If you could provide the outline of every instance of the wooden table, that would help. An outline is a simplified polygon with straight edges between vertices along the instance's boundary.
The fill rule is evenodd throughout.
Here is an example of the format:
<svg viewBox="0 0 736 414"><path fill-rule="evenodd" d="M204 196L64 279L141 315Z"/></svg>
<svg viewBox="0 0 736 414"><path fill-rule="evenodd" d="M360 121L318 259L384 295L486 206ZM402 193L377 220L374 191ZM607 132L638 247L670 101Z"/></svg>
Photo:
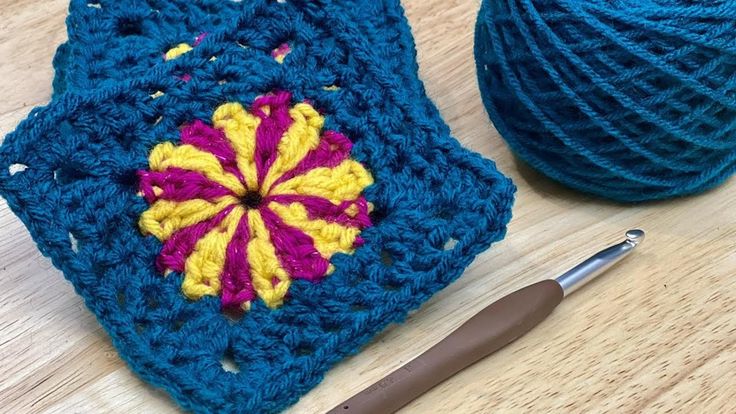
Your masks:
<svg viewBox="0 0 736 414"><path fill-rule="evenodd" d="M500 169L515 180L519 190L508 238L477 258L462 278L437 295L403 325L392 327L379 336L361 353L336 366L316 388L291 409L291 413L316 413L326 410L430 347L476 312L499 297L530 282L553 277L604 246L621 240L626 228L644 227L649 236L638 252L591 285L567 299L546 322L514 344L457 375L405 408L403 413L654 412L717 413L736 412L736 204L736 181L697 197L627 207L580 195L553 183L518 163L490 124L478 95L472 55L472 35L478 0L407 0L404 5L417 40L422 80L457 138L466 146L496 160ZM165 394L138 380L118 357L110 341L62 275L39 253L26 230L4 202L0 206L0 413L34 413L177 412L177 408ZM4 136L34 107L50 99L53 51L66 38L64 20L68 0L0 0L0 134Z"/></svg>

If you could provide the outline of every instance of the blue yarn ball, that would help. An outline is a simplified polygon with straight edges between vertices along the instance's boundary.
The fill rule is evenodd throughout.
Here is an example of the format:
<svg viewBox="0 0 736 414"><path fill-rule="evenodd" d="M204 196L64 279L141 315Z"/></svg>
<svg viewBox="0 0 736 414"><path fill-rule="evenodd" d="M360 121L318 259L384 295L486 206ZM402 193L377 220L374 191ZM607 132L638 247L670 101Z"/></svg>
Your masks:
<svg viewBox="0 0 736 414"><path fill-rule="evenodd" d="M660 199L700 192L720 184L736 171L736 2L729 0L702 2L686 0L484 0L477 21L475 37L475 54L480 88L484 103L497 129L518 156L549 177L578 190L621 201L638 201Z"/></svg>

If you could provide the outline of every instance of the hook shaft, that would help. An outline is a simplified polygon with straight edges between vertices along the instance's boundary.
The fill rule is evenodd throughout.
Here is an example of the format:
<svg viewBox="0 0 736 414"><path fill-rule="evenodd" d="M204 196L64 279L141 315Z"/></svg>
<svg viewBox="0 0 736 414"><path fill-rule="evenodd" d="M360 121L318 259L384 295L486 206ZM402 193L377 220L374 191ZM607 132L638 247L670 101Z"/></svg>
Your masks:
<svg viewBox="0 0 736 414"><path fill-rule="evenodd" d="M626 240L616 245L607 248L597 253L555 279L563 289L564 297L575 291L611 267L625 257L637 246L644 240L645 234L643 230L637 229L626 231Z"/></svg>

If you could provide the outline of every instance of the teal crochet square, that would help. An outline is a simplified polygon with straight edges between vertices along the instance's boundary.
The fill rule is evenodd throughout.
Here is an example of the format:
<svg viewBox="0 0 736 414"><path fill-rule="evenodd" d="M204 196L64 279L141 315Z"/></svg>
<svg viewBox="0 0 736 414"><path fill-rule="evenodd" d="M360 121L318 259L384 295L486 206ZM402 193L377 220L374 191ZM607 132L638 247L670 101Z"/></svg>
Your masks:
<svg viewBox="0 0 736 414"><path fill-rule="evenodd" d="M195 46L170 59L154 62L163 52L159 43L133 42L117 46L146 48L148 71L108 65L105 81L88 85L76 77L83 67L58 58L61 87L50 105L35 110L0 147L0 192L29 229L40 250L61 269L108 332L120 354L141 378L168 391L184 409L205 413L276 412L292 404L320 381L327 369L362 346L389 323L398 322L462 273L474 256L505 236L515 187L491 162L460 147L425 94L416 74L413 42L397 1L367 9L373 17L356 21L356 11L330 2L245 1ZM312 197L345 197L350 203L321 204L299 219L300 206L272 220L262 204L273 193L250 194L252 181L263 187L278 167L286 178L274 177L272 188L293 188ZM231 218L236 210L249 218L197 231L196 245L170 243L173 228L180 230L198 215L227 196L241 200L225 214ZM351 229L349 243L302 224L319 219ZM150 214L160 200L177 207L194 198L209 201L191 209L161 208ZM259 238L259 224L257 210L270 236L269 243L251 244ZM310 151L285 144L291 135L313 144ZM339 165L350 165L346 181L336 178ZM252 160L238 145L255 141ZM240 262L230 260L230 248L245 251ZM71 39L66 57L84 50ZM231 360L238 372L224 369L221 360ZM288 129L275 120L288 112ZM286 147L301 155L288 162ZM253 133L239 136L253 120ZM238 244L241 225L247 238ZM281 139L268 144L274 130ZM201 241L227 239L225 245ZM130 36L145 37L146 28ZM280 197L295 196L284 189Z"/></svg>

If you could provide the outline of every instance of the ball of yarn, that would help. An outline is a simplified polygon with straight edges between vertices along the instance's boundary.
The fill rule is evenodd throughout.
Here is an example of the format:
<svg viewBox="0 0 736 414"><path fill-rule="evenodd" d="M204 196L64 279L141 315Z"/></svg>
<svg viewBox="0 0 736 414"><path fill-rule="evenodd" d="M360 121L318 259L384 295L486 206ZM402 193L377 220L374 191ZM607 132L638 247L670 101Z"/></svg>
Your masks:
<svg viewBox="0 0 736 414"><path fill-rule="evenodd" d="M736 2L730 0L699 2L688 0L484 0L476 24L475 51L479 82L483 100L495 126L517 155L541 172L562 183L582 191L621 201L653 200L701 192L722 182L736 171Z"/></svg>

